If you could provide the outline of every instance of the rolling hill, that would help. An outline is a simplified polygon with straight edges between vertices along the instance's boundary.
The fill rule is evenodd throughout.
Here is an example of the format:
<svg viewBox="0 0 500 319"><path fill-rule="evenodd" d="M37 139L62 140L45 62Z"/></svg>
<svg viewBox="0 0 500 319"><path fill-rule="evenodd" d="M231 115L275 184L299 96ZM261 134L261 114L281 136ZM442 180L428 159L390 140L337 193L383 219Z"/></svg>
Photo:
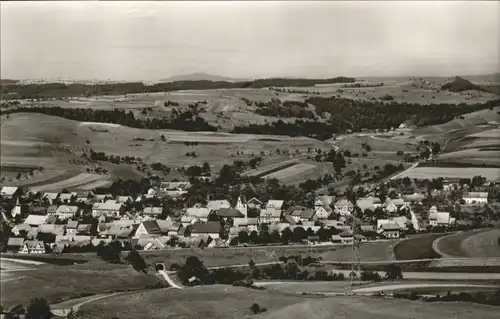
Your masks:
<svg viewBox="0 0 500 319"><path fill-rule="evenodd" d="M205 73L191 73L193 74L188 74L172 76L168 78L159 80L159 82L163 82L186 81L219 81L234 82L251 81L248 79L238 79L227 77L216 75L209 74Z"/></svg>

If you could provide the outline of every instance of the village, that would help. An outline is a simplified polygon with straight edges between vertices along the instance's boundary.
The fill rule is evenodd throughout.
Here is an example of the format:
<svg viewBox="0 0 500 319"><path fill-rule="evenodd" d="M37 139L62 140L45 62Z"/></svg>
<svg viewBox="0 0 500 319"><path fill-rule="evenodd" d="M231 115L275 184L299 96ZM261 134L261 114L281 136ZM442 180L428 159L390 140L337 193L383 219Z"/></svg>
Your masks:
<svg viewBox="0 0 500 319"><path fill-rule="evenodd" d="M442 232L493 226L493 222L498 220L500 211L494 202L498 200L500 185L493 183L471 186L460 181L441 180L440 190L431 189L426 192L405 193L403 183L387 182L378 186L372 191L356 199L356 205L346 196L323 195L315 196L312 208L282 199L270 199L264 202L255 197L248 199L241 194L233 201L226 199L207 199L190 207L184 207L172 213L165 210L159 199L172 197L180 204L192 185L188 182L161 182L160 186L149 189L147 193L136 197L107 194L96 194L92 191L80 192L33 192L29 189L5 186L1 190L2 223L4 240L3 251L18 254L60 254L74 252L95 252L97 246L119 241L125 249L152 250L194 248L223 248L232 246L279 245L352 245L354 235L360 243L400 238L419 232ZM378 194L377 188L391 186L389 196ZM456 199L457 190L462 196L451 205L449 198ZM353 219L355 209L359 214L360 218ZM358 231L353 233L353 222ZM448 198L447 204L443 204L443 198Z"/></svg>

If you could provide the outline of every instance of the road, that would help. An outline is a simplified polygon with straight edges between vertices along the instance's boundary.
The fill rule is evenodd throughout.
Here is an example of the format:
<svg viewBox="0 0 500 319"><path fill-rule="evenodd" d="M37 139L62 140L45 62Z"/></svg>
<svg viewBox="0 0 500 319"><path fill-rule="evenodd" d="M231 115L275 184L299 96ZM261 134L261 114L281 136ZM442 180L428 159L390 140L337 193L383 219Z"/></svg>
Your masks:
<svg viewBox="0 0 500 319"><path fill-rule="evenodd" d="M440 241L444 239L452 236L457 236L455 235L460 234L464 232L460 231L457 233L451 234L446 236L440 237L433 241L432 246L433 250L437 253L444 258L453 258L454 256L449 255L443 252L439 247L439 245Z"/></svg>
<svg viewBox="0 0 500 319"><path fill-rule="evenodd" d="M170 277L167 272L163 270L159 270L158 273L158 274L162 276L172 288L179 289L183 289L183 287L175 283Z"/></svg>
<svg viewBox="0 0 500 319"><path fill-rule="evenodd" d="M484 265L493 266L500 266L500 257L469 258L463 257L453 257L451 258L420 259L406 260L398 260L376 261L361 261L362 264L368 265L372 265L403 264L409 263L428 262L434 262L436 263L435 267L455 267L464 265L469 266L486 266ZM353 261L339 261L320 261L320 264L341 264L350 265Z"/></svg>
<svg viewBox="0 0 500 319"><path fill-rule="evenodd" d="M72 299L56 304L50 305L51 311L54 315L66 317L72 310L75 314L79 309L79 308L86 304L99 300L129 293L135 293L138 291L131 291L127 292L119 292L115 293L103 294L91 296Z"/></svg>
<svg viewBox="0 0 500 319"><path fill-rule="evenodd" d="M403 272L404 279L419 280L441 280L458 281L462 280L473 281L475 280L482 281L500 280L500 273L463 273L441 272ZM338 273L343 273L347 278L350 274L352 270L334 270ZM377 271L382 277L386 276L384 271Z"/></svg>
<svg viewBox="0 0 500 319"><path fill-rule="evenodd" d="M418 284L408 284L400 283L402 284L387 285L383 286L371 287L366 287L354 289L351 291L354 293L372 293L392 291L409 289L428 288L480 288L493 289L497 289L500 287L497 285L488 285L466 284L444 284L446 283L440 284L436 283L436 284L432 283Z"/></svg>

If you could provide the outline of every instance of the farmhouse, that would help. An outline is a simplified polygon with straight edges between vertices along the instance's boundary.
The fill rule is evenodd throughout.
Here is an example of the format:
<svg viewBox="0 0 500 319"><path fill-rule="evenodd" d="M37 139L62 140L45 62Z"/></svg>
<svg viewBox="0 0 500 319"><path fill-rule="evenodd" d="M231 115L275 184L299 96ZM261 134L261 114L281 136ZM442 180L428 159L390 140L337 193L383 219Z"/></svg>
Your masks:
<svg viewBox="0 0 500 319"><path fill-rule="evenodd" d="M24 241L23 245L19 251L19 253L26 254L44 254L46 253L46 249L45 245L43 241L35 240L28 240Z"/></svg>
<svg viewBox="0 0 500 319"><path fill-rule="evenodd" d="M278 223L281 219L281 210L273 209L267 209L267 208L260 211L259 221L261 224L265 224Z"/></svg>
<svg viewBox="0 0 500 319"><path fill-rule="evenodd" d="M147 207L143 209L143 213L144 215L153 216L158 216L162 214L163 212L163 208L161 207Z"/></svg>
<svg viewBox="0 0 500 319"><path fill-rule="evenodd" d="M141 222L141 223L137 229L134 237L148 236L155 235L159 235L161 234L161 230L157 222L153 220L148 220L150 221L145 221Z"/></svg>
<svg viewBox="0 0 500 319"><path fill-rule="evenodd" d="M23 247L24 241L25 239L22 237L10 237L8 240L6 248L8 251L12 251L17 252Z"/></svg>
<svg viewBox="0 0 500 319"><path fill-rule="evenodd" d="M258 209L260 210L262 208L263 204L261 201L254 197L249 200L248 200L246 204L247 204L248 209Z"/></svg>
<svg viewBox="0 0 500 319"><path fill-rule="evenodd" d="M75 196L71 193L63 193L59 194L59 200L64 204L69 204L71 201Z"/></svg>
<svg viewBox="0 0 500 319"><path fill-rule="evenodd" d="M366 198L361 198L357 200L357 205L361 210L363 212L368 209L373 211L375 209L374 200L372 197L364 197Z"/></svg>
<svg viewBox="0 0 500 319"><path fill-rule="evenodd" d="M78 223L78 221L76 220L68 220L66 227L66 236L71 237L77 235Z"/></svg>
<svg viewBox="0 0 500 319"><path fill-rule="evenodd" d="M488 203L488 192L467 192L463 194L463 200L464 200L466 204L484 204Z"/></svg>
<svg viewBox="0 0 500 319"><path fill-rule="evenodd" d="M191 187L191 183L189 182L162 182L160 185L159 190L160 192L165 194L171 197L178 197L183 195L187 193L187 190Z"/></svg>
<svg viewBox="0 0 500 319"><path fill-rule="evenodd" d="M50 205L55 204L56 201L59 196L59 194L54 192L47 192L46 194L45 192L42 198L42 199L46 199L48 201Z"/></svg>
<svg viewBox="0 0 500 319"><path fill-rule="evenodd" d="M199 219L199 220L206 223L211 212L211 209L207 207L202 207L201 204L196 204L196 205L192 207L187 209L186 212L185 216L195 217Z"/></svg>
<svg viewBox="0 0 500 319"><path fill-rule="evenodd" d="M232 218L242 218L246 216L243 213L236 209L230 208L220 208L216 213L217 216L225 218L231 217Z"/></svg>
<svg viewBox="0 0 500 319"><path fill-rule="evenodd" d="M230 202L228 200L224 199L222 200L211 200L207 202L207 208L212 211L216 211L222 208L230 208L231 206Z"/></svg>
<svg viewBox="0 0 500 319"><path fill-rule="evenodd" d="M317 218L320 219L324 220L329 218L332 212L331 210L327 210L325 207L321 206L320 206L316 208L314 213Z"/></svg>
<svg viewBox="0 0 500 319"><path fill-rule="evenodd" d="M258 223L257 218L234 218L234 226L240 228L246 228L249 233L253 231L258 231Z"/></svg>
<svg viewBox="0 0 500 319"><path fill-rule="evenodd" d="M393 223L389 223L387 224L383 224L382 223L381 228L378 233L386 238L399 238L400 236L400 226L397 224Z"/></svg>
<svg viewBox="0 0 500 319"><path fill-rule="evenodd" d="M307 210L303 210L299 218L300 221L304 223L305 222L309 221L313 221L317 220L317 216L315 215L315 211L310 209L305 209Z"/></svg>
<svg viewBox="0 0 500 319"><path fill-rule="evenodd" d="M14 226L11 230L11 231L15 236L19 236L21 233L22 232L26 232L26 233L30 232L30 231L32 227L29 225L25 223L21 224L18 224Z"/></svg>
<svg viewBox="0 0 500 319"><path fill-rule="evenodd" d="M266 206L266 209L274 209L281 210L284 203L284 201L282 200L269 200Z"/></svg>
<svg viewBox="0 0 500 319"><path fill-rule="evenodd" d="M454 218L451 218L449 212L436 212L432 211L429 215L429 225L432 226L447 226L454 222Z"/></svg>
<svg viewBox="0 0 500 319"><path fill-rule="evenodd" d="M7 199L14 198L20 195L21 193L21 189L18 187L5 186L0 190L0 194L3 198Z"/></svg>
<svg viewBox="0 0 500 319"><path fill-rule="evenodd" d="M352 203L346 199L341 199L335 203L335 209L337 213L343 216L350 215L352 212L354 208L354 207Z"/></svg>
<svg viewBox="0 0 500 319"><path fill-rule="evenodd" d="M209 221L211 222L203 223L196 223L192 225L191 236L195 237L199 237L205 235L209 235L212 239L219 238L219 234L221 229L221 225L219 221L215 222Z"/></svg>
<svg viewBox="0 0 500 319"><path fill-rule="evenodd" d="M60 205L57 209L55 213L55 214L59 219L63 220L71 218L74 218L75 216L79 211L79 210L78 206Z"/></svg>
<svg viewBox="0 0 500 319"><path fill-rule="evenodd" d="M186 227L187 226L195 223L200 222L200 218L196 217L197 216L187 215L183 215L181 218L181 224Z"/></svg>
<svg viewBox="0 0 500 319"><path fill-rule="evenodd" d="M108 202L102 203L94 203L94 204L92 208L92 216L95 217L103 216L112 217L119 217L123 212L123 204L114 202L106 201Z"/></svg>
<svg viewBox="0 0 500 319"><path fill-rule="evenodd" d="M29 215L24 222L26 224L32 227L37 227L45 223L48 217L47 216L37 215Z"/></svg>
<svg viewBox="0 0 500 319"><path fill-rule="evenodd" d="M116 202L119 203L126 205L130 204L134 202L133 198L130 196L117 196L116 198Z"/></svg>

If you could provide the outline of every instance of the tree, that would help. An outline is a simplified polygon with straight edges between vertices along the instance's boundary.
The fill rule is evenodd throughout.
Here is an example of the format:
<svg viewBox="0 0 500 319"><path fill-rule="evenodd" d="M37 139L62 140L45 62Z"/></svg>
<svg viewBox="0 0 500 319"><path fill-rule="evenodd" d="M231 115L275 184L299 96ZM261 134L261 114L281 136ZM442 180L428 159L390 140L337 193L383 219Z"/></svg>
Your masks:
<svg viewBox="0 0 500 319"><path fill-rule="evenodd" d="M281 242L285 245L288 245L292 238L292 231L287 226L282 232L281 238Z"/></svg>
<svg viewBox="0 0 500 319"><path fill-rule="evenodd" d="M147 272L148 265L142 257L137 251L133 250L128 253L126 259L133 267L136 271L143 272Z"/></svg>
<svg viewBox="0 0 500 319"><path fill-rule="evenodd" d="M6 316L4 317L7 319L18 319L23 315L25 315L25 310L23 306L19 304L19 305L12 306L7 312Z"/></svg>
<svg viewBox="0 0 500 319"><path fill-rule="evenodd" d="M121 261L121 255L122 247L121 243L117 241L113 241L107 245L102 244L102 241L97 247L97 256L106 261L110 263L120 263Z"/></svg>
<svg viewBox="0 0 500 319"><path fill-rule="evenodd" d="M388 279L394 280L398 280L403 279L403 276L401 267L398 265L390 264L392 265L387 266L386 271L386 275L384 276Z"/></svg>
<svg viewBox="0 0 500 319"><path fill-rule="evenodd" d="M201 261L195 256L190 256L186 258L185 263L181 269L178 273L180 279L183 284L189 284L189 279L193 277L197 278L202 282L208 274L208 271Z"/></svg>
<svg viewBox="0 0 500 319"><path fill-rule="evenodd" d="M253 244L258 244L260 240L259 234L255 231L252 231L249 236L249 241Z"/></svg>
<svg viewBox="0 0 500 319"><path fill-rule="evenodd" d="M260 308L259 304L255 303L251 305L250 310L255 314L261 313L260 312Z"/></svg>
<svg viewBox="0 0 500 319"><path fill-rule="evenodd" d="M52 317L52 315L48 301L43 298L33 298L30 302L29 306L28 306L26 315L26 319L48 319Z"/></svg>
<svg viewBox="0 0 500 319"><path fill-rule="evenodd" d="M210 173L211 169L211 168L209 164L210 163L204 162L202 168L203 173L208 174Z"/></svg>
<svg viewBox="0 0 500 319"><path fill-rule="evenodd" d="M246 231L242 230L238 233L238 241L241 243L248 243L250 239L248 233Z"/></svg>

